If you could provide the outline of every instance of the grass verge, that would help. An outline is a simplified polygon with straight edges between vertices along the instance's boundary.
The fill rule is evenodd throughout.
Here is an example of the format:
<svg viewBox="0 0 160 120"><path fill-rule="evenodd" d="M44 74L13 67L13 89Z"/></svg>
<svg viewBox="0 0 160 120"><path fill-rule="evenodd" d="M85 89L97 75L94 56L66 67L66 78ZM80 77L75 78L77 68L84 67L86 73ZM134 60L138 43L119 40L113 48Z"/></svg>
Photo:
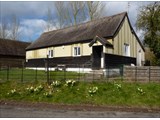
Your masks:
<svg viewBox="0 0 160 120"><path fill-rule="evenodd" d="M70 104L90 104L99 105L128 106L149 107L160 107L160 84L158 83L135 83L113 82L94 82L90 83L84 82L76 82L72 80L68 81L54 81L50 86L45 83L36 82L32 83L21 83L13 81L9 81L2 83L0 83L0 99L3 100L14 100L21 101L42 102L49 102L53 103Z"/></svg>

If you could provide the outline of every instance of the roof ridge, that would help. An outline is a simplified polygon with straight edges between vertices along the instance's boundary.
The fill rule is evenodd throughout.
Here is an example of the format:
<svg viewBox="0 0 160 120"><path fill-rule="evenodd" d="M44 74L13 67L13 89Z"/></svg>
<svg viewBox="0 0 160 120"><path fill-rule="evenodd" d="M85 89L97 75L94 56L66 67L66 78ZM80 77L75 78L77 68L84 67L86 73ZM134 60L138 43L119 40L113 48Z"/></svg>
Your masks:
<svg viewBox="0 0 160 120"><path fill-rule="evenodd" d="M32 43L30 42L22 41L9 39L0 38L0 40L9 41L15 42L26 43Z"/></svg>
<svg viewBox="0 0 160 120"><path fill-rule="evenodd" d="M101 18L92 20L82 23L76 25L70 26L63 28L59 29L46 32L42 33L44 34L48 34L53 32L62 30L72 28L74 28L78 26L84 25L90 23L92 23L96 21L101 21L99 20L105 19L110 17L114 17L122 14L127 14L127 12L123 12L109 16L106 16Z"/></svg>

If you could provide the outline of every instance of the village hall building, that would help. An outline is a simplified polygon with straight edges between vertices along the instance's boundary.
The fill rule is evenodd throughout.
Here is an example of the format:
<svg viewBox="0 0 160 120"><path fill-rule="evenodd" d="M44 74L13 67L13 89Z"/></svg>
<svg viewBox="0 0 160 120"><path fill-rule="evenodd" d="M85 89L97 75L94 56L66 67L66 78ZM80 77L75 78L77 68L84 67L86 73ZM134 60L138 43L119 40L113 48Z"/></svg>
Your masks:
<svg viewBox="0 0 160 120"><path fill-rule="evenodd" d="M77 65L83 65L84 68L88 68L92 70L95 69L105 69L110 66L129 65L133 64L136 66L142 66L145 60L144 55L145 50L141 42L137 36L133 28L132 27L128 17L127 12L122 13L111 16L102 18L84 23L66 28L43 33L39 38L26 48L26 63L27 67L32 67L45 68L46 59L49 63L49 67L55 67L58 65L66 65L67 69L71 69L72 70L77 68ZM86 66L89 62L92 66Z"/></svg>

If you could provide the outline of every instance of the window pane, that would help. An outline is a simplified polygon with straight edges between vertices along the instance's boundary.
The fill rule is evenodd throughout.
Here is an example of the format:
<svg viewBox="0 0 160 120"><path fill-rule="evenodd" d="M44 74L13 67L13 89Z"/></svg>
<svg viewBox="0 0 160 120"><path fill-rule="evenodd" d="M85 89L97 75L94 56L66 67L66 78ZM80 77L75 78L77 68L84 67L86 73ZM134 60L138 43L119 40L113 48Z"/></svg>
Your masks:
<svg viewBox="0 0 160 120"><path fill-rule="evenodd" d="M76 57L77 53L77 49L78 48L74 47L74 54Z"/></svg>
<svg viewBox="0 0 160 120"><path fill-rule="evenodd" d="M124 44L124 55L126 56L130 56L130 48L129 44Z"/></svg>
<svg viewBox="0 0 160 120"><path fill-rule="evenodd" d="M50 51L49 49L48 56L49 58L50 56Z"/></svg>
<svg viewBox="0 0 160 120"><path fill-rule="evenodd" d="M73 50L74 54L72 55L76 56L80 55L80 47L74 47L74 52Z"/></svg>
<svg viewBox="0 0 160 120"><path fill-rule="evenodd" d="M80 55L80 47L78 47L78 54L76 55Z"/></svg>
<svg viewBox="0 0 160 120"><path fill-rule="evenodd" d="M51 50L51 57L53 57L53 50Z"/></svg>

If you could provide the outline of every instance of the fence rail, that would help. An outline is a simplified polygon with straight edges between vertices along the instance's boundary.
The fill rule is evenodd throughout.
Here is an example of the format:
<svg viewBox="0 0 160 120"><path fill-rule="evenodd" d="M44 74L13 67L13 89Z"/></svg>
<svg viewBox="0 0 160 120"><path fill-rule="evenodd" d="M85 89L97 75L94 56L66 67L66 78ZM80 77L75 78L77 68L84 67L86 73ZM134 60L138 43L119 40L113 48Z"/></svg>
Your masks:
<svg viewBox="0 0 160 120"><path fill-rule="evenodd" d="M45 69L41 70L37 67L33 69L27 69L24 67L23 66L18 68L12 67L6 66L8 67L0 67L0 82L15 80L21 82L33 82L38 81L50 83L55 80L64 80L73 79L79 81L88 81L86 82L95 81L103 81L122 80L132 82L160 82L160 67L150 66L136 67L138 66L116 66L108 67L104 70L99 70L85 71L87 68L82 65L76 64L78 65L69 64L71 65L55 65L54 69L50 67L48 67ZM76 67L77 71L75 72L69 72L67 66L78 66Z"/></svg>
<svg viewBox="0 0 160 120"><path fill-rule="evenodd" d="M139 67L135 66L124 66L124 77L122 77L126 80L131 81L144 82L148 82L152 81L156 82L160 82L160 67L156 66L143 66Z"/></svg>
<svg viewBox="0 0 160 120"><path fill-rule="evenodd" d="M107 81L115 79L121 79L122 81L123 77L121 71L122 67L108 67L105 71L93 70L92 72L90 68L82 67L85 65L73 65L69 64L71 65L56 65L58 66L53 68L49 67L42 69L44 70L39 70L41 69L37 67L33 69L27 69L24 67L14 68L16 67L0 67L0 82L3 81L16 80L20 82L29 82L40 81L49 83L53 81L54 80L64 80L73 79L79 81L89 81L87 82L94 81ZM70 71L67 70L70 69L66 67L68 66L77 66L76 68L76 72Z"/></svg>

